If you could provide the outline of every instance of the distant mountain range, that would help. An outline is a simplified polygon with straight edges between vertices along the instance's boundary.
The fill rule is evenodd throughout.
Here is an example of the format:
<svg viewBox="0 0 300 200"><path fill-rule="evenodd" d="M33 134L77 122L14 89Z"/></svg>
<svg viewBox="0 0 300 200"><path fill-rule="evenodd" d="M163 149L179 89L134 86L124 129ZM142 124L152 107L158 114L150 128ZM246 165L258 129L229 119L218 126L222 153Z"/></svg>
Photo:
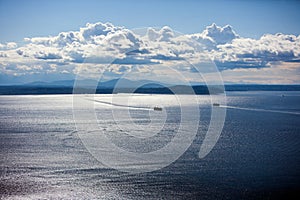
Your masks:
<svg viewBox="0 0 300 200"><path fill-rule="evenodd" d="M154 81L146 80L137 80L139 81L124 79L115 79L107 81L100 82L90 79L84 80L66 80L50 82L33 82L22 85L0 86L0 95L7 95L30 94L72 94L73 92L74 82L78 89L75 93L93 93L101 94L124 93L130 93L163 94L214 94L223 93L224 91L222 86L213 86L209 88L205 85L194 85L197 83L192 83L192 91L191 86L187 85L173 85ZM300 91L300 85L246 85L248 84L240 85L235 85L225 85L225 90L228 91ZM97 86L95 89L95 85Z"/></svg>
<svg viewBox="0 0 300 200"><path fill-rule="evenodd" d="M97 85L97 88L115 88L116 86L124 88L134 88L138 87L149 88L154 88L166 86L172 86L169 84L147 80L139 80L137 81L125 79L114 79L98 83L98 81L90 79L85 79L83 80L78 80L76 81L76 85L80 87L85 87L89 88L94 86ZM60 80L62 81L44 82L39 81L37 82L33 82L22 85L17 85L19 86L23 86L30 87L34 86L35 87L71 87L73 88L75 81L76 80Z"/></svg>

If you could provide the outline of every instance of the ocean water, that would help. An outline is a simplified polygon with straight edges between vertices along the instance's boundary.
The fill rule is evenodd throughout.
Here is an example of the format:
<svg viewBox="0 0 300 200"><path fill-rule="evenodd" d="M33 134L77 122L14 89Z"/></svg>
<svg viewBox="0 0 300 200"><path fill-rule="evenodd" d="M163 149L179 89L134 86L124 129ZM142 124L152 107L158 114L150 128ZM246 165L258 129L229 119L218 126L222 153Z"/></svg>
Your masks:
<svg viewBox="0 0 300 200"><path fill-rule="evenodd" d="M83 96L86 102L92 102L98 124L94 124L83 116L81 120L73 120L73 95L44 95L0 96L0 197L4 199L267 199L286 198L290 195L296 194L300 187L300 92L265 92L227 92L227 105L221 105L219 109L226 109L225 123L220 137L211 152L203 158L199 159L199 150L210 122L212 107L211 97L207 95L197 95L197 104L192 103L190 95L181 95L182 101L180 105L174 95L134 95L128 104L127 94ZM193 113L195 107L199 108L200 121L192 117L187 120L191 125L182 131L195 131L192 125L197 126L196 135L188 149L176 160L169 165L151 172L135 174L119 171L98 161L82 141L80 135L85 131L77 127L86 127L86 132L102 131L116 145L128 151L145 153L158 150L172 141L180 127L182 110ZM153 106L163 106L163 112L153 111ZM134 162L129 166L138 169L139 165ZM145 144L143 137L151 137ZM152 165L151 160L147 160L147 164ZM130 137L123 137L126 132ZM218 99L217 95L212 99Z"/></svg>

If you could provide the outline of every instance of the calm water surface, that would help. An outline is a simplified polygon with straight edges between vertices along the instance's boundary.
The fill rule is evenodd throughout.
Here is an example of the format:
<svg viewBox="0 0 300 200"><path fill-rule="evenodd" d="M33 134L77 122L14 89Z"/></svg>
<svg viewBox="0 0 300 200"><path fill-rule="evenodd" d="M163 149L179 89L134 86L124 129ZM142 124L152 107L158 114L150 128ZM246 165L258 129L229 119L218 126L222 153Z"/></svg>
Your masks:
<svg viewBox="0 0 300 200"><path fill-rule="evenodd" d="M170 165L157 171L140 174L129 174L108 168L96 160L83 145L78 135L73 117L71 95L0 96L0 197L7 199L145 199L273 199L296 193L300 186L300 92L228 92L227 97L227 112L225 124L221 136L213 150L204 159L199 159L198 152L209 123L211 110L210 100L209 96L198 96L201 120L192 123L199 123L198 134L189 148L179 159ZM111 135L111 140L117 142L121 146L130 150L136 145L135 151L151 151L170 141L180 122L180 107L167 95L139 96L133 103L137 107L146 107L154 103L148 99L156 98L169 103L165 106L168 116L164 135L158 136L148 147L144 144L123 143L118 140L120 131L140 132L136 127L126 126L129 119L124 118L116 127L111 110L117 112L125 108L119 105L110 105L102 102L109 102L110 95L96 95L95 105L98 121L98 127ZM131 108L130 113L134 123L147 124L152 111L145 109L139 109Z"/></svg>

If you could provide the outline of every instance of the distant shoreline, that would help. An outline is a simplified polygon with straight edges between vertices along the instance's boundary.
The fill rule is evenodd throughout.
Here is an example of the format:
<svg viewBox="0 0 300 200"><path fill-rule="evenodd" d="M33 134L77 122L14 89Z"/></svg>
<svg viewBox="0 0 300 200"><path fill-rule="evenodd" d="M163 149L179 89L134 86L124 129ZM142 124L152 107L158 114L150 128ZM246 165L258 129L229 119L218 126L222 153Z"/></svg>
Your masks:
<svg viewBox="0 0 300 200"><path fill-rule="evenodd" d="M151 88L147 87L142 87L138 88L132 92L134 90L131 88L120 88L98 87L96 90L91 88L77 88L75 92L73 92L73 87L67 86L27 86L23 85L21 86L0 86L0 95L34 95L57 94L71 94L75 93L84 94L102 94L125 93L130 93L153 94L195 94L200 95L215 94L224 93L222 87L218 86L210 86L210 91L206 85L200 85L192 86L193 90L191 90L190 86L182 85L178 85L167 87L155 87ZM225 85L225 91L300 91L300 85Z"/></svg>

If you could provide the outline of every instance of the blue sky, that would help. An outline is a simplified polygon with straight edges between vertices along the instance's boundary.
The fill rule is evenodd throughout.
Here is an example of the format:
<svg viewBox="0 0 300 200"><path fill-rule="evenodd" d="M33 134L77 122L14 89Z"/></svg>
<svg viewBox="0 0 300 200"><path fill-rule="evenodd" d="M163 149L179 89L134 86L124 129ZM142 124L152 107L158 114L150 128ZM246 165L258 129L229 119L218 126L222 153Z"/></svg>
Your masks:
<svg viewBox="0 0 300 200"><path fill-rule="evenodd" d="M167 25L180 32L185 33L194 33L202 31L205 27L213 22L222 26L228 24L232 25L242 36L246 37L257 38L266 33L275 33L279 32L287 34L300 34L300 28L299 24L300 18L300 1L282 0L263 1L255 0L248 1L236 0L218 1L212 0L208 1L186 0L182 1L174 0L169 0L161 1L155 0L149 1L111 0L107 1L93 0L78 1L74 0L28 0L24 1L16 0L0 0L0 42L21 41L26 37L55 35L63 31L75 30L83 26L88 22L110 22L116 25L123 26L130 28L135 28L152 26L159 27Z"/></svg>
<svg viewBox="0 0 300 200"><path fill-rule="evenodd" d="M290 84L300 84L300 1L293 0L287 1L279 0L259 1L233 0L205 1L187 0L183 1L173 0L160 1L156 0L148 1L112 0L108 1L90 0L81 1L69 0L25 0L0 0L0 84L18 84L36 81L55 81L75 78L81 69L86 77L105 71L105 79L118 78L127 73L131 73L134 78L146 73L147 77L160 79L164 75L171 80L174 74L170 71L164 70L170 67L189 77L190 82L204 82L196 76L195 70L181 62L185 60L199 66L210 80L216 77L203 61L208 58L213 62L223 79L225 83ZM142 36L131 30L143 27L146 35ZM182 32L181 38L176 35L176 31ZM155 29L148 27L160 27Z"/></svg>

